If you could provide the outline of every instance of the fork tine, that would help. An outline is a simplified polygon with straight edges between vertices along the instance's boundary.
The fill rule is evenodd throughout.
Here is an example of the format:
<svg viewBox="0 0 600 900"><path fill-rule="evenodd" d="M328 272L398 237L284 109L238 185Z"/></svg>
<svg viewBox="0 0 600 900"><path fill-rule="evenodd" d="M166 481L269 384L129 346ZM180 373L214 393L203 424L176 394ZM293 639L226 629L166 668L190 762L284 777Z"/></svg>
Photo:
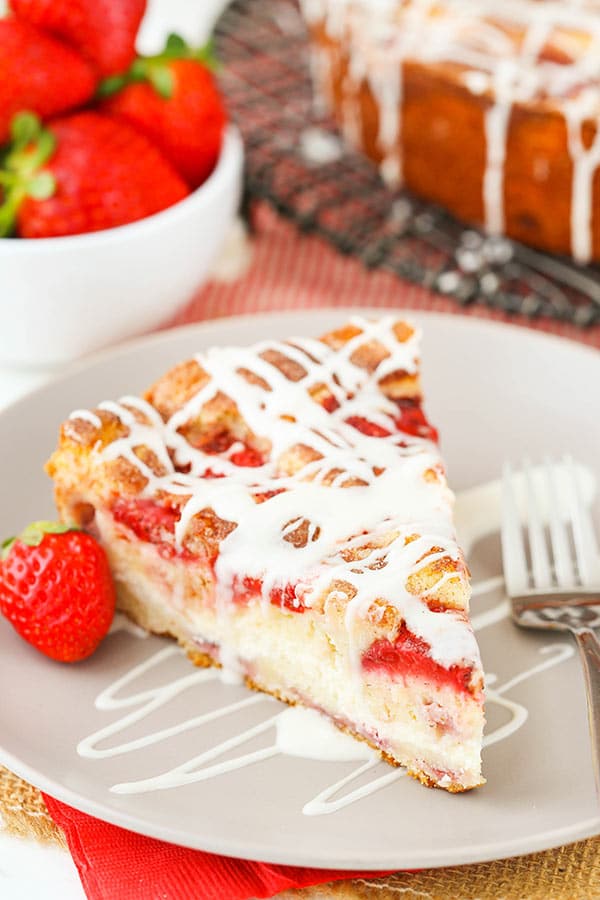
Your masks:
<svg viewBox="0 0 600 900"><path fill-rule="evenodd" d="M568 495L575 547L580 580L583 585L593 585L600 583L600 553L595 534L595 527L590 513L583 499L578 475L572 457L566 456L565 462L570 482Z"/></svg>
<svg viewBox="0 0 600 900"><path fill-rule="evenodd" d="M557 467L547 459L544 461L545 477L548 494L548 520L550 531L556 578L559 586L568 588L573 586L576 582L576 577L571 554L566 526L564 522L564 507L561 503L561 496L559 491Z"/></svg>
<svg viewBox="0 0 600 900"><path fill-rule="evenodd" d="M514 488L512 471L509 464L505 463L503 468L502 489L502 527L501 525L503 566L506 587L509 595L517 595L525 593L529 586L528 572L519 513Z"/></svg>
<svg viewBox="0 0 600 900"><path fill-rule="evenodd" d="M544 531L543 518L540 513L539 504L529 461L525 461L523 466L527 503L527 521L532 569L534 588L541 589L552 587L552 575Z"/></svg>

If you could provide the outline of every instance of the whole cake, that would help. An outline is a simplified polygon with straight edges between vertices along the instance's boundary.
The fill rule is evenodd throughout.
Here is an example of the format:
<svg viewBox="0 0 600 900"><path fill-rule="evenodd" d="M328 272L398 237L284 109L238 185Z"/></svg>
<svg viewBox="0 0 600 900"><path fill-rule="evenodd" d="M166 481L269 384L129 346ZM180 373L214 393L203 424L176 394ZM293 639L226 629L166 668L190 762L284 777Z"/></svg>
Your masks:
<svg viewBox="0 0 600 900"><path fill-rule="evenodd" d="M312 706L426 783L459 792L482 784L483 677L477 645L468 617L469 574L453 530L452 501L434 431L423 415L418 367L419 335L410 324L389 318L372 321L358 317L319 339L268 340L248 348L214 348L176 367L153 385L143 398L129 396L74 413L62 426L59 444L48 465L61 517L93 532L105 546L117 585L119 606L144 628L176 637L197 664L220 664L227 673L288 702Z"/></svg>
<svg viewBox="0 0 600 900"><path fill-rule="evenodd" d="M463 221L483 224L490 234L501 234L555 253L569 254L583 264L600 258L600 5L594 0L369 0L301 0L312 35L311 63L318 93L333 111L347 139L379 163L382 177L394 187L403 183L417 194L443 205Z"/></svg>

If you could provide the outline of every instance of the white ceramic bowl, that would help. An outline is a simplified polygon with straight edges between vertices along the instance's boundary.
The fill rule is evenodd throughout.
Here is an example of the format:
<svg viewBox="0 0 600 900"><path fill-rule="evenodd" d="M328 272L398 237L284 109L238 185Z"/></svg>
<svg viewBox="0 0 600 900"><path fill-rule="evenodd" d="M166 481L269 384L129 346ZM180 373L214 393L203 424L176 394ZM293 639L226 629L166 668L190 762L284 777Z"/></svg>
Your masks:
<svg viewBox="0 0 600 900"><path fill-rule="evenodd" d="M231 126L226 134L219 162L208 180L184 200L155 215L127 225L83 235L43 239L0 239L0 362L13 365L46 366L65 362L111 343L148 330L168 319L201 286L234 218L240 200L244 151L239 133Z"/></svg>

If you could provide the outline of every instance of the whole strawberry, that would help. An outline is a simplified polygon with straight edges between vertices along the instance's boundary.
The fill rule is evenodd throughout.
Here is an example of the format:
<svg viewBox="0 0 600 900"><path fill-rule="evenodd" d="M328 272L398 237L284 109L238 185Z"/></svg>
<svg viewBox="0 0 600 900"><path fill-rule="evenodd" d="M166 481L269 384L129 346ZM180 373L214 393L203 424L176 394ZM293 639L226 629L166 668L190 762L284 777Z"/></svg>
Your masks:
<svg viewBox="0 0 600 900"><path fill-rule="evenodd" d="M62 236L95 231L123 225L153 214L183 199L189 192L187 185L153 145L126 123L95 112L87 111L52 121L44 128L35 116L23 114L15 118L12 129L13 141L0 170L0 184L4 184L4 202L0 206L0 236L16 232L23 238L38 238Z"/></svg>
<svg viewBox="0 0 600 900"><path fill-rule="evenodd" d="M154 57L139 57L124 76L108 79L101 84L99 94L107 98L101 106L104 110L124 118L152 141L193 188L199 186L212 171L219 156L227 117L222 99L210 69L210 53L205 49L193 51L177 35L170 35L163 53Z"/></svg>
<svg viewBox="0 0 600 900"><path fill-rule="evenodd" d="M77 52L44 33L30 24L13 18L0 19L0 146L8 139L11 121L16 113L22 110L31 110L46 118L81 105L88 101L95 92L98 79L92 68Z"/></svg>
<svg viewBox="0 0 600 900"><path fill-rule="evenodd" d="M22 637L47 656L62 662L74 662L84 659L95 650L110 628L115 608L115 590L104 550L89 534L59 523L40 521L29 525L18 538L5 542L0 563L0 610Z"/></svg>
<svg viewBox="0 0 600 900"><path fill-rule="evenodd" d="M95 66L101 75L110 75L126 70L135 57L135 40L146 6L146 0L9 0L9 5L18 16L55 35L74 47Z"/></svg>

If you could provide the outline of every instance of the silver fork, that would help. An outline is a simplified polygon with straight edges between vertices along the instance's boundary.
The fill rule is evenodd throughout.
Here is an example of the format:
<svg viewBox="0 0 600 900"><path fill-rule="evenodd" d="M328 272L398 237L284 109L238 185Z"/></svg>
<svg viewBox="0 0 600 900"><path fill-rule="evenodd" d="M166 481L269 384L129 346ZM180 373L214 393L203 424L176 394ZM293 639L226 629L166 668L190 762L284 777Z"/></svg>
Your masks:
<svg viewBox="0 0 600 900"><path fill-rule="evenodd" d="M514 620L521 626L567 630L575 636L584 669L594 772L597 793L600 800L600 644L592 629L600 627L600 555L591 515L582 495L581 472L570 457L559 464L546 463L534 469L525 462L521 475L514 475L508 463L504 468L502 495L502 548L504 575ZM524 538L527 532L529 554ZM546 536L546 524L549 532L549 542Z"/></svg>

